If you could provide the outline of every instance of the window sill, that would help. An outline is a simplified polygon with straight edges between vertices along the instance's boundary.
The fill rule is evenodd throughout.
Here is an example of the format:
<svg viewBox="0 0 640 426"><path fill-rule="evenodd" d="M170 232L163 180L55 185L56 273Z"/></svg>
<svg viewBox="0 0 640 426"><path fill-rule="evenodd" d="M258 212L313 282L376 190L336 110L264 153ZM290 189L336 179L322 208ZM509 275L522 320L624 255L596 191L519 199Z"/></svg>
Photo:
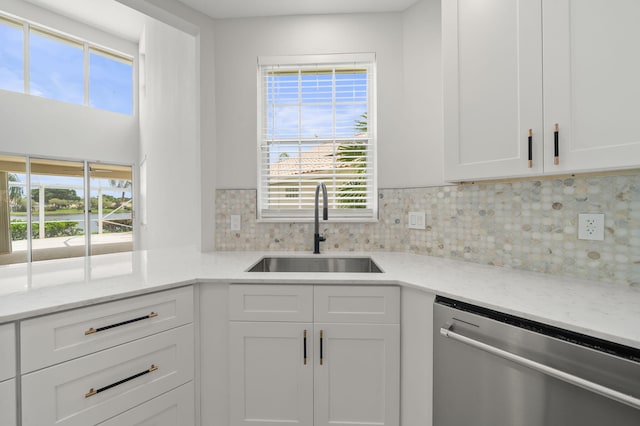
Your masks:
<svg viewBox="0 0 640 426"><path fill-rule="evenodd" d="M290 217L286 218L274 217L272 218L257 218L256 221L258 223L314 223L315 219L313 217L309 218L305 217ZM333 218L330 217L329 219L325 221L320 218L320 222L325 224L330 223L375 223L379 222L379 218L347 218L343 217Z"/></svg>

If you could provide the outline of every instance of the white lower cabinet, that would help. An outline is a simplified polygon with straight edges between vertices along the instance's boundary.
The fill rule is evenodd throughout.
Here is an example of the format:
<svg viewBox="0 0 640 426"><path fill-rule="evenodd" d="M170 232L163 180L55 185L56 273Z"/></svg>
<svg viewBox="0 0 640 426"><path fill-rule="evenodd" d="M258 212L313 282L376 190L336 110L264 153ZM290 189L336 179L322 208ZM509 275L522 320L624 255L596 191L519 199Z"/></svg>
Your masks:
<svg viewBox="0 0 640 426"><path fill-rule="evenodd" d="M313 325L309 323L247 322L231 322L230 327L230 377L231 403L230 412L233 425L250 425L261 426L283 424L304 426L313 424ZM306 364L305 361L305 331L307 336L306 341Z"/></svg>
<svg viewBox="0 0 640 426"><path fill-rule="evenodd" d="M399 415L400 333L399 324L314 324L316 341L320 341L322 332L322 359L318 350L314 369L314 426L378 425L397 425Z"/></svg>
<svg viewBox="0 0 640 426"><path fill-rule="evenodd" d="M0 325L0 426L17 426L16 403L16 382L14 378L16 374L16 368L15 355L16 351L15 344L15 325L11 323Z"/></svg>
<svg viewBox="0 0 640 426"><path fill-rule="evenodd" d="M183 326L47 368L22 376L22 426L58 425L73 426L95 425L192 380L194 372L194 333L192 324Z"/></svg>
<svg viewBox="0 0 640 426"><path fill-rule="evenodd" d="M321 426L343 426L356 424L363 426L399 426L400 344L399 303L399 289L395 287L316 286L314 292L315 308L313 318L323 318L329 322L270 322L266 312L264 322L257 321L245 322L232 315L230 325L230 426L278 426L282 425ZM362 323L339 323L346 315L350 318L364 317ZM268 295L270 285L259 286L261 294ZM259 314L252 319L261 319Z"/></svg>
<svg viewBox="0 0 640 426"><path fill-rule="evenodd" d="M0 425L5 426L17 426L16 405L16 384L15 379L13 379L0 382Z"/></svg>
<svg viewBox="0 0 640 426"><path fill-rule="evenodd" d="M16 352L15 341L15 327L13 323L0 325L0 382L15 377L16 371L16 367L15 356Z"/></svg>
<svg viewBox="0 0 640 426"><path fill-rule="evenodd" d="M180 387L165 394L159 396L143 404L124 413L99 424L99 426L182 426L195 424L194 399L194 390L193 385L191 382Z"/></svg>
<svg viewBox="0 0 640 426"><path fill-rule="evenodd" d="M195 426L194 374L195 364L195 339L193 319L194 292L192 285L184 287L25 320L20 325L21 390L19 394L22 418L21 426L36 426L55 425L64 426L125 425ZM7 424L2 417L4 409L0 413L0 426Z"/></svg>

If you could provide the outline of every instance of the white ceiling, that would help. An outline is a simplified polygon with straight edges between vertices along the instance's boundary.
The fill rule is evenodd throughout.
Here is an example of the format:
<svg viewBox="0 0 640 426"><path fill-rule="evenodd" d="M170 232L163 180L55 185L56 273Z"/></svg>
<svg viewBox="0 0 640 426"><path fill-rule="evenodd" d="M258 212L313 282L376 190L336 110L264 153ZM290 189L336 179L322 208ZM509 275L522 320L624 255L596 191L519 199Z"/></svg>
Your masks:
<svg viewBox="0 0 640 426"><path fill-rule="evenodd" d="M420 0L179 0L184 4L214 18L231 18L289 15L325 14L344 13L393 12L402 11Z"/></svg>
<svg viewBox="0 0 640 426"><path fill-rule="evenodd" d="M387 12L396 12L405 10L420 0L178 0L182 3L213 18L233 18L294 15ZM138 42L144 25L144 15L137 11L115 0L26 0L30 3L82 22L130 41Z"/></svg>

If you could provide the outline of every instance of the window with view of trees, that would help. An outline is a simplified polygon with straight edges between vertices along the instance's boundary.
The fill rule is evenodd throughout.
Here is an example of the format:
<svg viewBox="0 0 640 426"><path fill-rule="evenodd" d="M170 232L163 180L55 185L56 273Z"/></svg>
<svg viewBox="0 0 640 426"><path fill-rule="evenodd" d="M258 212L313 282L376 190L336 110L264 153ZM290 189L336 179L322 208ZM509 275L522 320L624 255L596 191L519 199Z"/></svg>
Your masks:
<svg viewBox="0 0 640 426"><path fill-rule="evenodd" d="M375 105L373 105L375 84L375 57L371 54L351 55L320 55L292 57L259 58L259 90L261 101L259 108L260 137L259 180L258 188L259 218L299 218L312 217L316 185L321 182L327 184L331 218L371 219L376 217L375 131Z"/></svg>
<svg viewBox="0 0 640 426"><path fill-rule="evenodd" d="M65 102L89 106L100 109L129 115L133 115L133 57L97 46L85 40L68 36L49 29L41 28L29 22L0 15L0 89L24 93Z"/></svg>
<svg viewBox="0 0 640 426"><path fill-rule="evenodd" d="M4 155L0 155L0 264L5 264L127 251L131 251L133 247L133 215L132 166L127 166L79 161L71 161Z"/></svg>

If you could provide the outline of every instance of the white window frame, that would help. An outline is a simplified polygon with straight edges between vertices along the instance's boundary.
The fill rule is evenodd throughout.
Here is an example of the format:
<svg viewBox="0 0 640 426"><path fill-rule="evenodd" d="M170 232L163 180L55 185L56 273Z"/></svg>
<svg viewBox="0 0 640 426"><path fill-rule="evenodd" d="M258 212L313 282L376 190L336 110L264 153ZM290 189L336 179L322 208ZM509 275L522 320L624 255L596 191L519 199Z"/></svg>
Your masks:
<svg viewBox="0 0 640 426"><path fill-rule="evenodd" d="M368 74L367 136L367 173L369 177L367 208L351 208L329 209L329 222L376 222L378 218L377 152L376 63L375 53L356 53L354 54L297 55L285 56L258 56L257 71L258 86L257 99L257 204L256 213L258 222L308 222L314 220L314 208L284 209L274 209L264 208L267 202L268 194L264 194L268 185L265 180L265 164L263 158L263 150L267 143L265 135L266 117L266 92L264 86L263 68L277 66L289 67L294 66L305 67L322 66L356 65L359 69L364 63ZM301 139L297 139L301 143L305 142ZM337 138L333 138L335 144Z"/></svg>
<svg viewBox="0 0 640 426"><path fill-rule="evenodd" d="M25 162L25 169L24 174L26 178L24 185L24 190L27 200L27 213L25 217L27 228L27 257L25 262L15 263L16 264L30 264L34 262L39 262L33 260L33 248L32 229L33 223L38 223L33 221L32 197L30 195L35 188L31 181L33 174L31 168L32 160L57 161L76 163L82 163L83 172L83 189L84 197L83 201L85 206L83 214L85 223L85 226L89 228L89 232L85 231L84 238L84 245L85 249L84 256L93 256L92 249L92 235L90 231L91 215L91 191L97 188L91 186L91 166L98 166L103 163L106 166L116 166L129 167L131 170L131 186L128 188L133 200L132 219L132 242L135 248L138 224L137 223L136 212L140 204L137 186L137 170L134 164L114 162L104 162L100 160L86 160L63 157L58 157L43 155L34 155L19 153L12 153L0 151L0 157L5 156L20 158L24 158ZM69 259L74 257L54 257L54 259ZM131 251L112 252L115 253L130 253Z"/></svg>
<svg viewBox="0 0 640 426"><path fill-rule="evenodd" d="M43 36L48 37L61 43L68 43L77 46L82 49L83 55L83 71L84 103L75 105L81 105L103 111L114 112L103 108L91 107L90 102L90 54L98 54L107 57L113 60L117 60L131 65L132 71L131 79L132 85L132 91L131 95L132 103L132 109L131 114L123 114L134 117L137 115L137 80L136 76L137 68L137 62L135 56L130 54L124 53L112 48L94 43L80 37L70 35L61 31L12 15L0 12L1 19L13 24L22 26L23 34L23 75L24 85L23 92L16 92L31 95L30 54L30 37L32 30L37 34ZM64 102L57 99L42 96L44 98Z"/></svg>

